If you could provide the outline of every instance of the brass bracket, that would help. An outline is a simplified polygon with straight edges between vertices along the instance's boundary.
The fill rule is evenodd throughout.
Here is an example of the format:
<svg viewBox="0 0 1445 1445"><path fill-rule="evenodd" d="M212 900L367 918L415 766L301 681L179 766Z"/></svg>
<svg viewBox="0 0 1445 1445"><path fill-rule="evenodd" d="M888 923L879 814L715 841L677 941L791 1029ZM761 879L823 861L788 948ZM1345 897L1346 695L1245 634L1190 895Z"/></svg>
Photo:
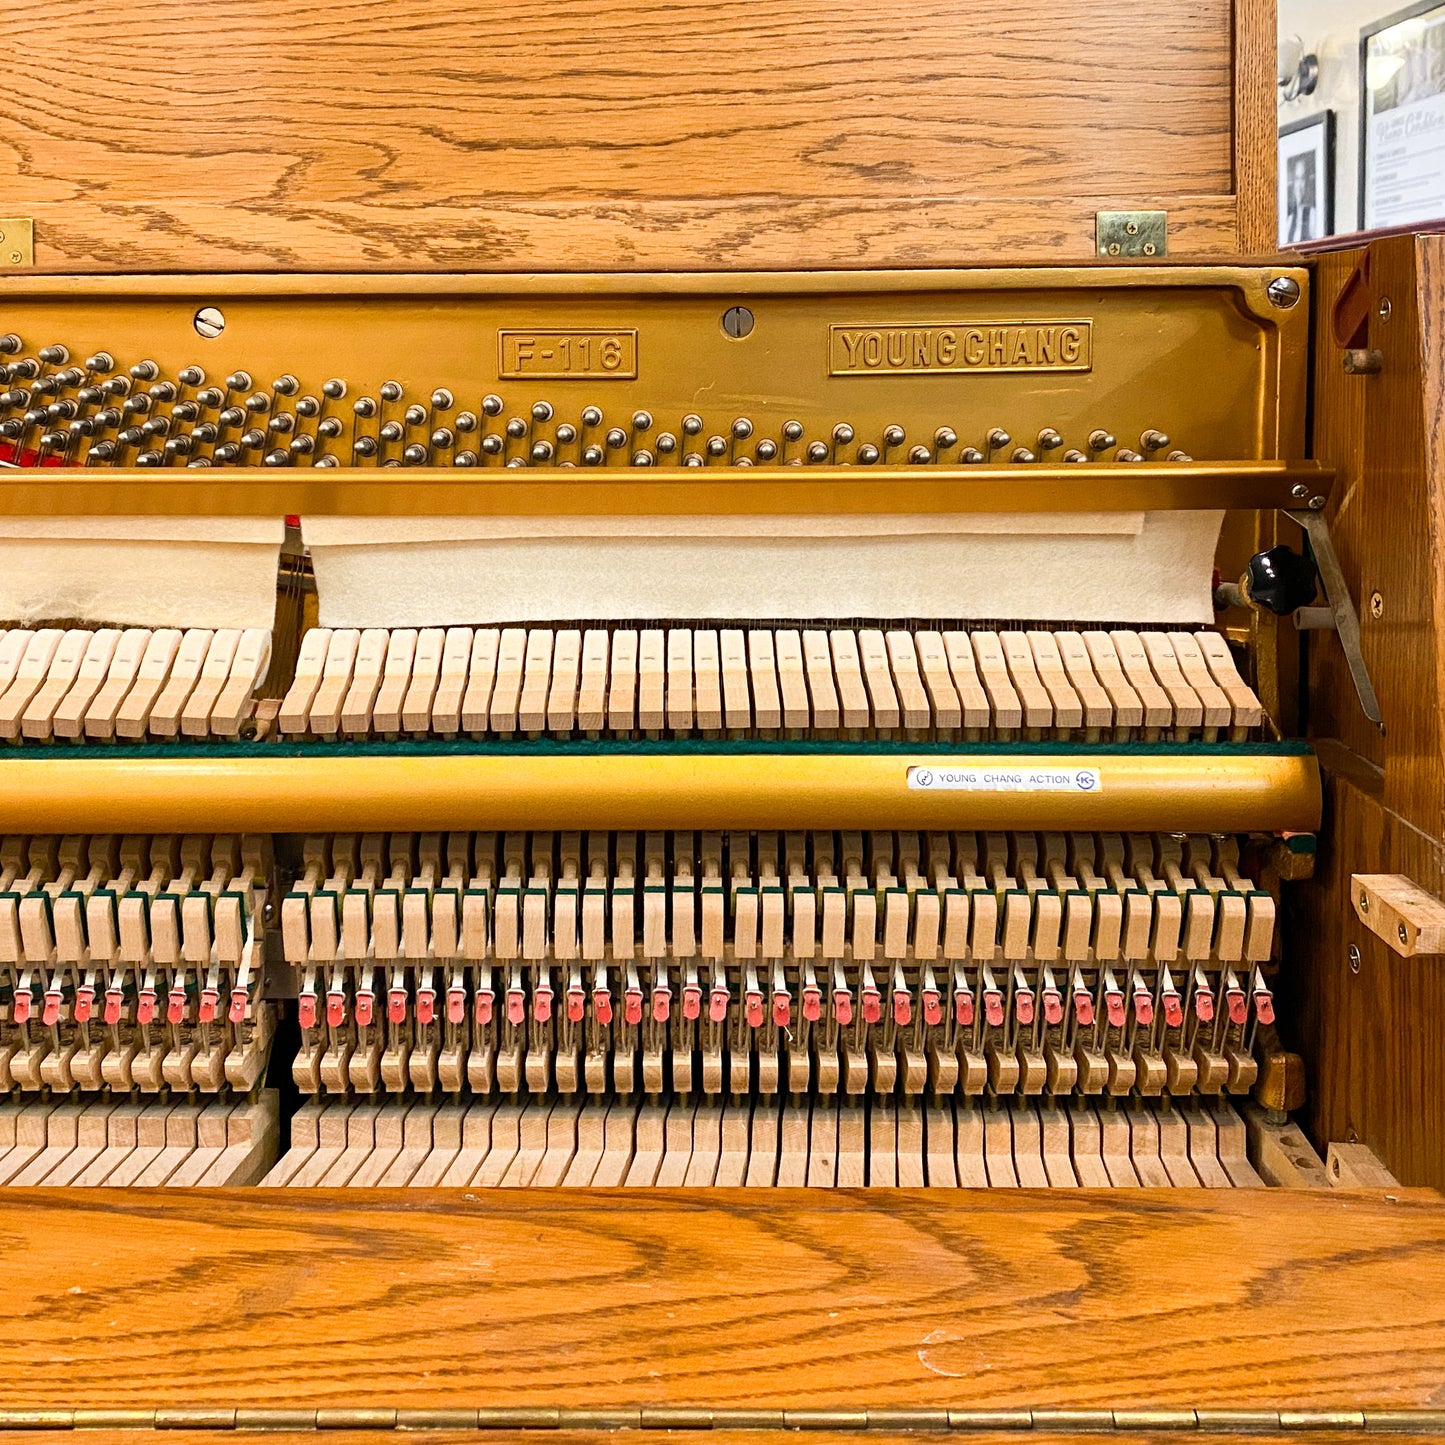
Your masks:
<svg viewBox="0 0 1445 1445"><path fill-rule="evenodd" d="M0 218L0 268L27 267L34 265L34 224L31 218L17 217L13 218Z"/></svg>
<svg viewBox="0 0 1445 1445"><path fill-rule="evenodd" d="M1168 212L1160 210L1102 211L1096 213L1096 238L1099 257L1109 259L1149 259L1168 256L1167 232Z"/></svg>
<svg viewBox="0 0 1445 1445"><path fill-rule="evenodd" d="M1350 896L1356 913L1362 923L1401 957L1445 954L1445 904L1404 875L1351 875Z"/></svg>

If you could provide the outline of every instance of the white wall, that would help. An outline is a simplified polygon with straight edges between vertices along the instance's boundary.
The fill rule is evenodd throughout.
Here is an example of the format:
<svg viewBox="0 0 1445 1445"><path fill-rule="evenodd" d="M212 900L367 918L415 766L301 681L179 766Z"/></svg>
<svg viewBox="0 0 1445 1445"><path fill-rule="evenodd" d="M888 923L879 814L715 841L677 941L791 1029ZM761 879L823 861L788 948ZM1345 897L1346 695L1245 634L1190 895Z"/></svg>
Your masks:
<svg viewBox="0 0 1445 1445"><path fill-rule="evenodd" d="M1281 37L1298 35L1307 50L1318 53L1320 65L1319 84L1313 94L1279 107L1280 126L1329 110L1336 112L1335 195L1334 221L1336 233L1358 230L1359 100L1359 32L1365 25L1405 9L1408 0L1278 0L1278 29Z"/></svg>

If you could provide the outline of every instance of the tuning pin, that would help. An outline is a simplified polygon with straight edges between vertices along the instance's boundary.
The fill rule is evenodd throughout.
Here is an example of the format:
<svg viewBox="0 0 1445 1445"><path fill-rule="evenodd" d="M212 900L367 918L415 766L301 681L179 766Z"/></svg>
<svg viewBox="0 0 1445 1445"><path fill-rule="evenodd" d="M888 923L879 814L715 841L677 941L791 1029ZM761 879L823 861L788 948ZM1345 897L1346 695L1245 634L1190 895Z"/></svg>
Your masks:
<svg viewBox="0 0 1445 1445"><path fill-rule="evenodd" d="M266 439L266 433L258 429L251 429L242 434L239 440L242 447L249 450L257 450L264 446Z"/></svg>
<svg viewBox="0 0 1445 1445"><path fill-rule="evenodd" d="M1096 453L1101 453L1110 449L1116 445L1116 437L1101 429L1096 429L1090 434L1088 443L1090 450Z"/></svg>
<svg viewBox="0 0 1445 1445"><path fill-rule="evenodd" d="M12 332L0 336L0 355L14 355L20 352L23 344L20 337Z"/></svg>
<svg viewBox="0 0 1445 1445"><path fill-rule="evenodd" d="M197 406L206 409L213 409L221 407L224 398L223 394L218 388L210 387L198 391L194 399Z"/></svg>
<svg viewBox="0 0 1445 1445"><path fill-rule="evenodd" d="M226 428L241 426L244 422L247 415L242 407L228 407L220 412L217 419L219 425Z"/></svg>
<svg viewBox="0 0 1445 1445"><path fill-rule="evenodd" d="M748 456L739 456L734 459L732 464L737 467L752 467L754 463L752 458Z"/></svg>
<svg viewBox="0 0 1445 1445"><path fill-rule="evenodd" d="M694 414L688 414L683 417L681 425L684 436L693 437L700 435L704 425L701 417Z"/></svg>
<svg viewBox="0 0 1445 1445"><path fill-rule="evenodd" d="M940 453L953 447L958 444L957 434L950 427L939 427L934 434L934 443L935 453Z"/></svg>
<svg viewBox="0 0 1445 1445"><path fill-rule="evenodd" d="M1163 432L1153 429L1148 429L1141 435L1140 442L1142 451L1147 454L1168 448L1171 444L1170 438Z"/></svg>
<svg viewBox="0 0 1445 1445"><path fill-rule="evenodd" d="M352 450L354 455L367 458L376 456L378 451L378 444L375 438L368 436L363 436L355 439Z"/></svg>
<svg viewBox="0 0 1445 1445"><path fill-rule="evenodd" d="M529 412L534 422L545 423L553 417L553 408L547 401L540 401L533 404Z"/></svg>
<svg viewBox="0 0 1445 1445"><path fill-rule="evenodd" d="M757 443L755 450L756 459L761 462L770 462L778 456L778 445L770 439L764 438Z"/></svg>
<svg viewBox="0 0 1445 1445"><path fill-rule="evenodd" d="M1169 452L1167 458L1168 462L1189 462L1195 460L1192 456L1182 450L1176 449Z"/></svg>
<svg viewBox="0 0 1445 1445"><path fill-rule="evenodd" d="M593 444L586 446L583 450L581 458L583 465L590 466L602 465L604 458L603 448Z"/></svg>
<svg viewBox="0 0 1445 1445"><path fill-rule="evenodd" d="M649 431L653 425L653 416L645 410L638 410L632 414L631 425L634 433Z"/></svg>
<svg viewBox="0 0 1445 1445"><path fill-rule="evenodd" d="M263 465L269 467L283 467L291 464L291 458L289 452L284 449L276 449L267 453L263 460Z"/></svg>
<svg viewBox="0 0 1445 1445"><path fill-rule="evenodd" d="M731 425L731 434L734 439L741 441L749 439L753 434L754 428L750 418L741 417L734 420Z"/></svg>
<svg viewBox="0 0 1445 1445"><path fill-rule="evenodd" d="M488 394L482 398L481 407L482 413L489 417L495 417L500 415L503 409L503 403L502 398L494 394Z"/></svg>
<svg viewBox="0 0 1445 1445"><path fill-rule="evenodd" d="M479 422L475 413L468 411L462 411L457 414L454 423L457 433L469 434L477 430Z"/></svg>
<svg viewBox="0 0 1445 1445"><path fill-rule="evenodd" d="M1044 428L1038 434L1037 445L1038 453L1043 454L1059 448L1063 445L1063 439L1057 431L1051 428Z"/></svg>
<svg viewBox="0 0 1445 1445"><path fill-rule="evenodd" d="M615 450L626 446L628 442L628 434L620 428L612 428L607 433L605 439L606 446L610 449Z"/></svg>
<svg viewBox="0 0 1445 1445"><path fill-rule="evenodd" d="M404 411L403 420L407 426L418 426L424 424L428 419L428 414L426 408L418 404L412 404Z"/></svg>
<svg viewBox="0 0 1445 1445"><path fill-rule="evenodd" d="M729 449L728 440L720 435L713 435L708 438L705 448L706 456L714 458L720 458L728 454Z"/></svg>
<svg viewBox="0 0 1445 1445"><path fill-rule="evenodd" d="M602 421L602 412L598 407L589 405L583 409L580 419L581 425L584 429L594 428L600 425Z"/></svg>
<svg viewBox="0 0 1445 1445"><path fill-rule="evenodd" d="M448 411L454 406L454 398L452 393L444 388L435 389L430 397L431 406L438 411Z"/></svg>
<svg viewBox="0 0 1445 1445"><path fill-rule="evenodd" d="M480 444L480 449L483 454L490 456L502 455L504 448L504 440L500 435L492 433L485 435Z"/></svg>
<svg viewBox="0 0 1445 1445"><path fill-rule="evenodd" d="M512 457L506 461L505 465L509 468L523 468L527 466L527 462L525 458L521 457Z"/></svg>
<svg viewBox="0 0 1445 1445"><path fill-rule="evenodd" d="M213 461L219 464L228 464L239 460L242 454L241 448L236 443L226 443L217 446L213 453Z"/></svg>
<svg viewBox="0 0 1445 1445"><path fill-rule="evenodd" d="M158 364L151 360L144 360L129 367L129 374L133 380L141 382L149 382L155 380L159 374ZM44 350L38 354L44 359ZM250 385L249 379L245 385Z"/></svg>
<svg viewBox="0 0 1445 1445"><path fill-rule="evenodd" d="M1087 454L1075 448L1066 451L1063 455L1062 461L1069 464L1086 463L1090 460Z"/></svg>
<svg viewBox="0 0 1445 1445"><path fill-rule="evenodd" d="M644 449L640 449L633 452L629 463L635 467L648 467L654 465L655 457L651 451Z"/></svg>
<svg viewBox="0 0 1445 1445"><path fill-rule="evenodd" d="M685 455L683 459L683 465L689 467L697 468L705 465L705 459L700 453L690 452Z"/></svg>
<svg viewBox="0 0 1445 1445"><path fill-rule="evenodd" d="M295 418L291 414L278 412L270 418L267 429L271 432L280 435L290 434L294 429Z"/></svg>
<svg viewBox="0 0 1445 1445"><path fill-rule="evenodd" d="M271 407L271 398L266 392L253 392L246 400L244 404L247 411L257 415L263 414L269 411Z"/></svg>
<svg viewBox="0 0 1445 1445"><path fill-rule="evenodd" d="M393 380L382 383L379 389L380 399L385 402L395 402L400 400L403 394L403 389L400 383Z"/></svg>
<svg viewBox="0 0 1445 1445"><path fill-rule="evenodd" d="M426 447L418 443L411 443L404 448L402 455L403 465L423 465L428 459L428 452Z"/></svg>
<svg viewBox="0 0 1445 1445"><path fill-rule="evenodd" d="M832 430L832 439L835 446L846 446L852 443L855 437L854 427L846 423L837 423Z"/></svg>
<svg viewBox="0 0 1445 1445"><path fill-rule="evenodd" d="M1141 462L1145 460L1141 454L1128 448L1120 448L1115 455L1115 460L1122 463L1130 463Z"/></svg>
<svg viewBox="0 0 1445 1445"><path fill-rule="evenodd" d="M476 452L469 450L457 451L453 458L453 466L470 468L478 465L479 459Z"/></svg>
<svg viewBox="0 0 1445 1445"><path fill-rule="evenodd" d="M343 433L343 424L339 418L332 417L323 419L317 426L317 436L322 439L334 439Z"/></svg>
<svg viewBox="0 0 1445 1445"><path fill-rule="evenodd" d="M346 395L347 387L344 380L337 378L327 379L322 388L323 395L332 400L340 400Z"/></svg>
<svg viewBox="0 0 1445 1445"><path fill-rule="evenodd" d="M811 463L822 463L827 461L829 457L829 447L821 441L815 441L806 448L806 458Z"/></svg>
<svg viewBox="0 0 1445 1445"><path fill-rule="evenodd" d="M286 397L294 396L299 390L299 383L296 377L290 374L284 374L273 382L273 390L276 394Z"/></svg>
<svg viewBox="0 0 1445 1445"><path fill-rule="evenodd" d="M577 429L569 423L562 423L557 426L555 433L556 443L561 446L572 445L577 439Z"/></svg>
<svg viewBox="0 0 1445 1445"><path fill-rule="evenodd" d="M994 452L999 451L1010 446L1012 440L1009 434L1002 428L992 428L988 434L986 440L986 450L990 458Z"/></svg>
<svg viewBox="0 0 1445 1445"><path fill-rule="evenodd" d="M309 456L315 452L316 438L308 434L302 434L293 438L289 445L289 451L294 456Z"/></svg>
<svg viewBox="0 0 1445 1445"><path fill-rule="evenodd" d="M69 360L69 350L62 344L53 344L39 348L36 355L40 361L48 365L65 365ZM144 377L137 377L137 379L152 380L157 373L154 362L142 363L152 368L149 374Z"/></svg>
<svg viewBox="0 0 1445 1445"><path fill-rule="evenodd" d="M339 467L340 463L336 457L330 454L319 457L313 464L314 467L323 468L332 468Z"/></svg>
<svg viewBox="0 0 1445 1445"><path fill-rule="evenodd" d="M1037 454L1025 447L1020 447L1015 449L1011 455L1011 462L1018 464L1032 463L1038 460Z"/></svg>
<svg viewBox="0 0 1445 1445"><path fill-rule="evenodd" d="M357 399L353 405L353 412L358 418L368 419L376 417L378 409L376 401L372 398L364 396Z"/></svg>
<svg viewBox="0 0 1445 1445"><path fill-rule="evenodd" d="M431 434L430 441L431 446L442 451L451 449L455 443L455 438L452 430L445 427L435 429Z"/></svg>
<svg viewBox="0 0 1445 1445"><path fill-rule="evenodd" d="M513 417L508 420L505 426L505 435L514 440L520 440L526 436L528 429L528 423L519 417Z"/></svg>
<svg viewBox="0 0 1445 1445"><path fill-rule="evenodd" d="M544 440L536 440L530 450L531 461L540 464L550 463L554 458L555 450L551 442Z"/></svg>
<svg viewBox="0 0 1445 1445"><path fill-rule="evenodd" d="M677 450L678 444L677 436L669 432L661 432L656 439L656 450L661 455L671 455Z"/></svg>
<svg viewBox="0 0 1445 1445"><path fill-rule="evenodd" d="M864 465L871 465L878 462L881 455L880 450L876 445L869 443L861 445L857 454L857 463Z"/></svg>
<svg viewBox="0 0 1445 1445"><path fill-rule="evenodd" d="M928 447L921 445L916 445L909 449L908 462L913 465L927 464L933 460L933 455Z"/></svg>
<svg viewBox="0 0 1445 1445"><path fill-rule="evenodd" d="M11 378L23 380L37 378L41 364L33 358L24 358L9 367Z"/></svg>
<svg viewBox="0 0 1445 1445"><path fill-rule="evenodd" d="M108 374L115 369L115 363L113 357L108 352L100 351L87 358L85 365L87 372Z"/></svg>
<svg viewBox="0 0 1445 1445"><path fill-rule="evenodd" d="M172 411L172 415L176 420L188 423L194 422L200 416L200 409L194 402L181 402L176 404Z"/></svg>

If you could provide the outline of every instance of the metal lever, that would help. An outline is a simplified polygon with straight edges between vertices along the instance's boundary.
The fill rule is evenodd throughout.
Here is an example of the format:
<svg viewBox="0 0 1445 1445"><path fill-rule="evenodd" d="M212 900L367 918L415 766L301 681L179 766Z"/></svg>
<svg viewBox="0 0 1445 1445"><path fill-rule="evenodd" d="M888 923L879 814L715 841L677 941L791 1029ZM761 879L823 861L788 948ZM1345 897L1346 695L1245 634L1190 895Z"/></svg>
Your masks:
<svg viewBox="0 0 1445 1445"><path fill-rule="evenodd" d="M1328 606L1299 608L1295 614L1297 626L1303 630L1332 629L1338 634L1361 707L1366 717L1377 726L1382 724L1382 714L1362 653L1359 619L1323 514L1312 511L1285 511L1286 515L1302 527L1309 541Z"/></svg>

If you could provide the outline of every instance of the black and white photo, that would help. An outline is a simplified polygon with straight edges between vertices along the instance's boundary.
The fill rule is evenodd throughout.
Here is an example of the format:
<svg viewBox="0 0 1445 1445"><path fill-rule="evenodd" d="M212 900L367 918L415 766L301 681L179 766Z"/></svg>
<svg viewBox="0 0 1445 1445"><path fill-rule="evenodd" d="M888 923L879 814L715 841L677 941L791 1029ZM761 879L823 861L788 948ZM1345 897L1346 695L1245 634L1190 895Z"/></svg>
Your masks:
<svg viewBox="0 0 1445 1445"><path fill-rule="evenodd" d="M1279 243L1286 246L1317 240L1333 232L1334 151L1334 112L1326 111L1282 128L1279 134Z"/></svg>

